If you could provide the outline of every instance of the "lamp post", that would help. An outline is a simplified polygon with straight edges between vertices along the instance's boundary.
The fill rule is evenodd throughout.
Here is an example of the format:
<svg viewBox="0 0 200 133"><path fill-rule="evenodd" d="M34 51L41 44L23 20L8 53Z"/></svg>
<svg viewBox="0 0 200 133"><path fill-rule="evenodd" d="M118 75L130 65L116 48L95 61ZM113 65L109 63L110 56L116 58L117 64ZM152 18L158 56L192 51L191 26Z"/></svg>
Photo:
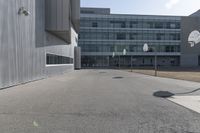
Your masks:
<svg viewBox="0 0 200 133"><path fill-rule="evenodd" d="M132 64L133 60L131 55L131 72L133 72L133 62Z"/></svg>
<svg viewBox="0 0 200 133"><path fill-rule="evenodd" d="M123 49L123 55L124 57L127 53L126 49ZM124 65L125 63L125 57L124 59Z"/></svg>
<svg viewBox="0 0 200 133"><path fill-rule="evenodd" d="M112 53L112 57L114 62L115 62L114 60L114 57L115 57L115 52ZM115 63L114 64L115 64Z"/></svg>
<svg viewBox="0 0 200 133"><path fill-rule="evenodd" d="M118 57L119 57L119 62L118 65L120 70L120 53Z"/></svg>
<svg viewBox="0 0 200 133"><path fill-rule="evenodd" d="M134 59L132 55L131 58L131 72L133 72L133 62L136 62L137 60L135 57Z"/></svg>
<svg viewBox="0 0 200 133"><path fill-rule="evenodd" d="M155 76L157 76L157 50L158 49L154 48L155 56L155 62L154 66L155 72ZM148 44L146 42L143 47L143 51L146 52L148 52L149 48Z"/></svg>
<svg viewBox="0 0 200 133"><path fill-rule="evenodd" d="M115 56L115 52L113 52L112 55L113 59Z"/></svg>

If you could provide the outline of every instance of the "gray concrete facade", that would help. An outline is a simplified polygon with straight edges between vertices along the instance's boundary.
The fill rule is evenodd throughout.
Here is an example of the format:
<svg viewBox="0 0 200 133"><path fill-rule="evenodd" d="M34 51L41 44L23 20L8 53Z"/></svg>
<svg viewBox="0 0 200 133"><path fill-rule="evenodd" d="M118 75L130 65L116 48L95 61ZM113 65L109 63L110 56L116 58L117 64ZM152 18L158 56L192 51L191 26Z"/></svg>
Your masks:
<svg viewBox="0 0 200 133"><path fill-rule="evenodd" d="M193 17L189 16L191 17L182 17L181 22L182 36L181 53L181 66L199 66L200 64L199 60L200 50L200 45L196 45L193 47L192 48L188 42L188 38L191 32L195 30L200 30L200 17Z"/></svg>
<svg viewBox="0 0 200 133"><path fill-rule="evenodd" d="M191 33L196 30L196 31L200 31L200 10L187 17L182 17L181 20L181 25L182 33L181 37L182 41L181 48L181 66L200 66L200 45L198 44L197 44L193 47L192 48L188 42L188 38Z"/></svg>
<svg viewBox="0 0 200 133"><path fill-rule="evenodd" d="M51 0L0 0L0 88L8 87L11 86L36 80L63 73L74 69L74 49L77 45L77 40L78 36L77 34L79 25L78 24L78 13L74 10L80 10L80 1L68 0L62 0L62 3L59 4L60 0L54 0L54 6L51 2ZM67 28L64 30L70 34L65 34L61 37L55 35L56 31L48 31L47 27L50 22L50 24L54 21L61 21L56 19L49 19L47 15L51 15L54 11L53 9L61 8L55 6L62 6L64 7L61 9L69 10L65 14L62 19L65 19L67 23L62 23ZM27 17L25 14L19 14L20 7L22 8L30 13ZM75 14L77 14L73 20L66 16L71 16L72 11ZM57 60L57 58L61 60L51 62L46 59L52 59ZM47 54L55 55L56 59L52 57L47 57ZM52 4L50 10L48 7L49 4ZM49 9L49 11L45 11L45 9ZM61 23L57 23L59 27ZM76 2L76 7L74 3L71 2ZM62 24L61 29L64 28Z"/></svg>

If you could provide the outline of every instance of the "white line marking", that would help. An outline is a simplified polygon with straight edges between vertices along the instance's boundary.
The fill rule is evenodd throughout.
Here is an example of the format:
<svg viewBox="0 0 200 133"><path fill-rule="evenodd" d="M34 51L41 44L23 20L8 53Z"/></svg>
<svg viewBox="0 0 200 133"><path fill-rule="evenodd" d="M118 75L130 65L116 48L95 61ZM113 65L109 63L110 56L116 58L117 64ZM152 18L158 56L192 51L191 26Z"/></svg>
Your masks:
<svg viewBox="0 0 200 133"><path fill-rule="evenodd" d="M174 96L170 98L167 99L169 100L184 107L194 111L198 113L200 113L200 96Z"/></svg>

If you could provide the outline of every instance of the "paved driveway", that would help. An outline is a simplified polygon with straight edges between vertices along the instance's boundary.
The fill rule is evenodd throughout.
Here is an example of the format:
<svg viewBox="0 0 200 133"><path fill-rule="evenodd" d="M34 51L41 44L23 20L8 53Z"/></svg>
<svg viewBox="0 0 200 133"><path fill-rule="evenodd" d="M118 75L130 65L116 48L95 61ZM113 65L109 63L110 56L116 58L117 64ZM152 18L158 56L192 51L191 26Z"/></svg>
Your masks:
<svg viewBox="0 0 200 133"><path fill-rule="evenodd" d="M190 82L170 79L160 78L114 70L80 70L60 76L34 82L0 91L0 133L200 133L200 114L194 112L181 106L177 105L166 99L154 97L153 93L157 91L169 91L174 93L178 93L191 91L200 87L199 83ZM198 91L188 95L200 95Z"/></svg>

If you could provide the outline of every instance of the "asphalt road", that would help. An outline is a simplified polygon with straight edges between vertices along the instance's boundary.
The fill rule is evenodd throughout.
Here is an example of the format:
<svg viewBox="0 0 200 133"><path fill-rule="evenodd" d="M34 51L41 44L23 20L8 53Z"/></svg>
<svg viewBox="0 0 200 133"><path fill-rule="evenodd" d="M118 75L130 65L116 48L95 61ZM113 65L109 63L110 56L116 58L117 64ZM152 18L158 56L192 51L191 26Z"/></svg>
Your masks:
<svg viewBox="0 0 200 133"><path fill-rule="evenodd" d="M83 70L72 72L67 74L14 87L3 90L0 90L0 133L200 133L200 114L173 103L166 99L162 98L154 97L153 93L157 91L169 91L174 93L178 93L191 91L200 87L199 83L178 80L153 77L149 76L114 70ZM187 95L200 95L198 91Z"/></svg>

